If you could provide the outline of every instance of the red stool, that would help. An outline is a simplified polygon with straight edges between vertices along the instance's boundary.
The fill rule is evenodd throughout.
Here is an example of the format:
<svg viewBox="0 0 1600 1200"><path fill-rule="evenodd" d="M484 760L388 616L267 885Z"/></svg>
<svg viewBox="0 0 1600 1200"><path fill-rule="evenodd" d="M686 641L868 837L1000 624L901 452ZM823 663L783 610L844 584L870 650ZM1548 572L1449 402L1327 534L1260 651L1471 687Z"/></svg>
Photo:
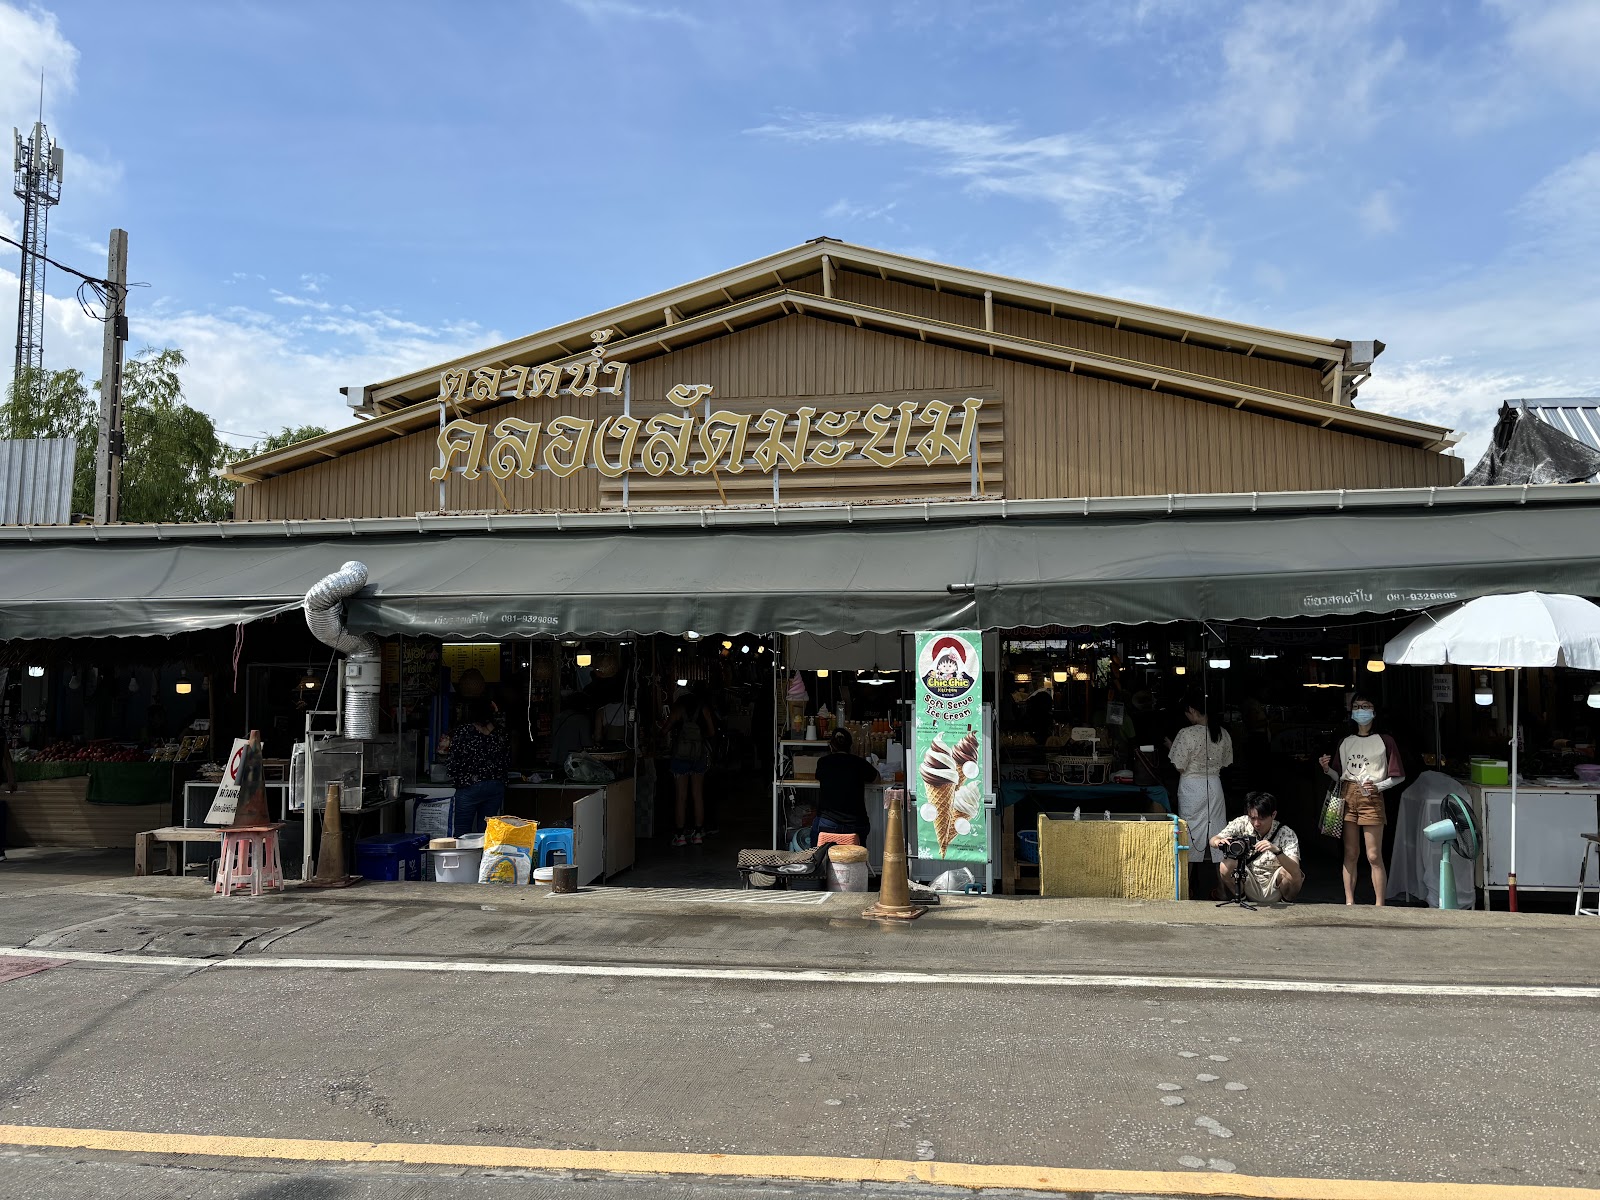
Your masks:
<svg viewBox="0 0 1600 1200"><path fill-rule="evenodd" d="M230 896L248 886L252 896L261 896L266 889L285 890L279 854L279 831L283 826L282 822L267 825L226 828L222 832L222 848L214 894Z"/></svg>
<svg viewBox="0 0 1600 1200"><path fill-rule="evenodd" d="M849 833L827 832L820 832L816 841L819 846L836 844L841 845L862 845L859 835Z"/></svg>

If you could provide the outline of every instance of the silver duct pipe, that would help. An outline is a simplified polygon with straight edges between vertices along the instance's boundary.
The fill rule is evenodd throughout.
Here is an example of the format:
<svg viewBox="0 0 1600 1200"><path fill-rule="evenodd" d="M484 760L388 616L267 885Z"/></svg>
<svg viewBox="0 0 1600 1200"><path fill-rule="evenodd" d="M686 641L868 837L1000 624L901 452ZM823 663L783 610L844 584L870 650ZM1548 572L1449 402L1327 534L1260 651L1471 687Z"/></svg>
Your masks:
<svg viewBox="0 0 1600 1200"><path fill-rule="evenodd" d="M343 601L359 592L368 582L368 567L359 561L350 561L312 587L306 595L303 604L309 630L323 643L348 656L344 664L344 736L357 739L372 739L378 735L378 703L381 686L381 667L378 641L370 635L353 634L344 626Z"/></svg>

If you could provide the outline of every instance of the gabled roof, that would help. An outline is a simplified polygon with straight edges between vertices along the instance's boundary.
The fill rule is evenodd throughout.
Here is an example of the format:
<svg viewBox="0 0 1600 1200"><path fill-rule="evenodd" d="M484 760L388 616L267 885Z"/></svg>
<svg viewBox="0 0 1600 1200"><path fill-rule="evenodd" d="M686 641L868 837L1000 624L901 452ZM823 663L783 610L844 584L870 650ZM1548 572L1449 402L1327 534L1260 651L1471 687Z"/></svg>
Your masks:
<svg viewBox="0 0 1600 1200"><path fill-rule="evenodd" d="M831 294L835 271L854 271L1006 305L1183 341L1189 344L1277 359L1329 373L1350 363L1350 342L1288 333L959 268L821 238L742 266L509 342L366 387L362 394L375 419L235 464L229 476L243 482L267 478L435 424L439 376L445 369L549 364L586 355L591 330L610 327L619 333L607 346L607 358L635 361L788 315L800 314L919 339L1065 367L1134 384L1431 449L1447 448L1454 440L1447 429L1150 364L845 301ZM801 280L821 274L823 295L796 286Z"/></svg>

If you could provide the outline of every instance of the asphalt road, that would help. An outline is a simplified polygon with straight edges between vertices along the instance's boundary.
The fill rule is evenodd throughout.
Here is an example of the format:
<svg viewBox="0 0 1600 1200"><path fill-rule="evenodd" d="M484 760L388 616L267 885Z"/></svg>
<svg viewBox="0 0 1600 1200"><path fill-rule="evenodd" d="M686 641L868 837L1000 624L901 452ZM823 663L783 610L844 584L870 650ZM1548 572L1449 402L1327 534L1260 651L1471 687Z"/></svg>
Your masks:
<svg viewBox="0 0 1600 1200"><path fill-rule="evenodd" d="M331 902L302 897L224 903L65 886L20 887L0 878L0 946L120 956L18 974L25 961L1 956L0 1124L342 1141L708 1154L771 1154L1124 1170L1600 1188L1600 1081L1590 1053L1598 999L1459 995L1455 983L1596 982L1599 923L1477 914L1217 913L1209 905L1167 906L1159 920L1135 909L956 904L907 929L863 924L849 901L763 908L624 895L483 903L426 904L397 891ZM909 1185L755 1183L233 1160L0 1147L0 1196L249 1196L278 1200L381 1196L797 1196L935 1194ZM734 965L862 971L1136 972L1220 977L1214 988L960 985L929 978L900 982L453 973L455 959L534 963ZM1309 982L1311 993L1247 992L1227 986L1230 976ZM416 970L338 970L340 957L418 959ZM206 962L305 959L307 967L216 968ZM1366 980L1368 994L1323 991L1317 980ZM1394 981L1427 981L1433 995L1385 994ZM180 957L178 965L142 965L127 955Z"/></svg>

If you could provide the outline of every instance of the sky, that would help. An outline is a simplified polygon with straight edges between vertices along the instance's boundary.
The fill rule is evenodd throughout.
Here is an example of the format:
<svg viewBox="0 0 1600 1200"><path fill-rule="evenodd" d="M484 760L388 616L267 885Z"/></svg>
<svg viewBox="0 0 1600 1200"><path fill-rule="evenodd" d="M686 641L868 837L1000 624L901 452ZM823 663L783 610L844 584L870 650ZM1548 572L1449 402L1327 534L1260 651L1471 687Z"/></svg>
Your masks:
<svg viewBox="0 0 1600 1200"><path fill-rule="evenodd" d="M50 256L102 275L110 227L129 233L132 348L178 346L187 354L186 393L238 445L289 424L348 424L339 386L370 383L582 316L826 235L936 261L1307 334L1387 342L1358 406L1452 427L1475 462L1503 397L1600 396L1600 0L1041 1L484 0L474 3L108 0L21 6L0 0L0 126L32 127L44 75L44 119L66 154L63 200L50 214ZM80 311L71 277L49 272L45 365L99 375L100 325ZM0 244L0 328L15 329L17 252ZM0 233L17 237L21 201L0 197Z"/></svg>

